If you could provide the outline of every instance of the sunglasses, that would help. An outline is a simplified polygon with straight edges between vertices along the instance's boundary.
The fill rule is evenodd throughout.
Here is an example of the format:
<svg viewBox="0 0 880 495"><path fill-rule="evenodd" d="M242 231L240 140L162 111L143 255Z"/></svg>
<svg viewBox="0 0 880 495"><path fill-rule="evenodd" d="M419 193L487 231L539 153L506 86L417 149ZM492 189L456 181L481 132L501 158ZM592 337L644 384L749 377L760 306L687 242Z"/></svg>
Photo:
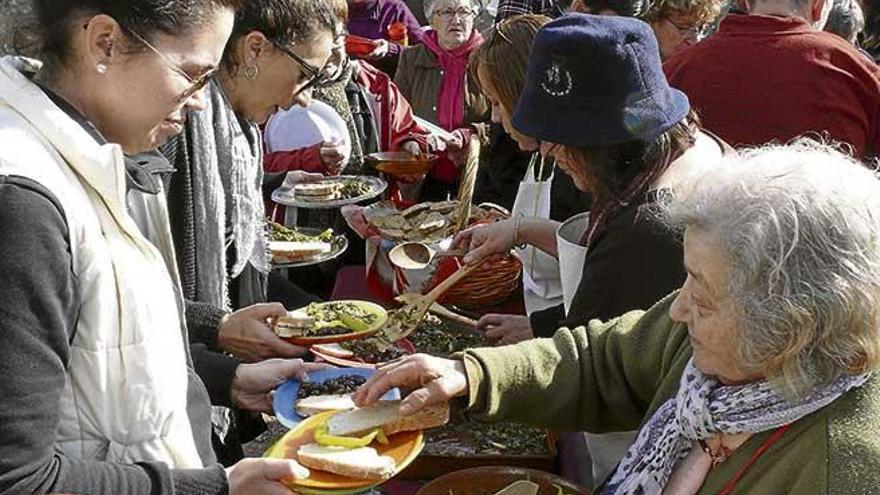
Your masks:
<svg viewBox="0 0 880 495"><path fill-rule="evenodd" d="M134 30L127 28L127 30L132 36L149 49L159 56L165 65L174 72L187 80L190 85L187 89L178 96L178 102L183 102L187 100L207 85L210 80L217 72L219 68L214 68L195 78L191 76L168 56L156 48L143 37Z"/></svg>
<svg viewBox="0 0 880 495"><path fill-rule="evenodd" d="M294 96L296 96L313 87L323 85L333 80L335 75L336 77L342 70L337 66L331 66L329 64L323 68L319 68L307 62L289 48L279 43L272 41L275 46L298 64L306 74L309 79L307 83L298 90Z"/></svg>

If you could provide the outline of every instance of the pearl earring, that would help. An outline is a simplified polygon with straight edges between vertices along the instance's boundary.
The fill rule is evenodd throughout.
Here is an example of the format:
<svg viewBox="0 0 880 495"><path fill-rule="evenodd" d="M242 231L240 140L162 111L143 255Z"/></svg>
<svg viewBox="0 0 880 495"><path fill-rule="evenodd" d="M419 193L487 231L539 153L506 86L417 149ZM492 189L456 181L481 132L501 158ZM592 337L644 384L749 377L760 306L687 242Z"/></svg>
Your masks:
<svg viewBox="0 0 880 495"><path fill-rule="evenodd" d="M245 76L249 79L254 80L257 78L259 71L257 66L250 66L246 68L245 72Z"/></svg>
<svg viewBox="0 0 880 495"><path fill-rule="evenodd" d="M106 74L108 70L107 64L104 62L98 62L96 65L96 71L100 74Z"/></svg>

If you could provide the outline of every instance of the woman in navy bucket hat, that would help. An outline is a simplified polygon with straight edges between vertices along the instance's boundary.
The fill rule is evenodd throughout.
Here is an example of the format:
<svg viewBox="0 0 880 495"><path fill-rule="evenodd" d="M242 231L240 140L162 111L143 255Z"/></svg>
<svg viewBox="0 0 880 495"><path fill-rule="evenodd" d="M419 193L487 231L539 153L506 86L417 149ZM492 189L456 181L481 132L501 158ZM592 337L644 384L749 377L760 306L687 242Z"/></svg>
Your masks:
<svg viewBox="0 0 880 495"><path fill-rule="evenodd" d="M702 131L685 95L669 86L663 75L657 42L650 27L642 21L622 17L569 14L542 27L532 47L525 86L512 117L512 125L521 133L541 142L541 152L556 159L558 166L572 177L578 188L590 192L593 203L590 215L572 218L565 223L522 217L462 232L453 244L468 247L468 262L510 250L516 244L529 243L559 258L565 305L533 313L530 317L508 318L487 331L491 334L517 335L521 338L552 336L559 326L578 326L594 318L608 319L633 309L646 308L682 285L685 278L681 246L674 236L664 231L647 212L663 190L673 190L695 172L718 162L728 146ZM601 479L616 463L632 439L624 434L615 440L591 439L594 478Z"/></svg>

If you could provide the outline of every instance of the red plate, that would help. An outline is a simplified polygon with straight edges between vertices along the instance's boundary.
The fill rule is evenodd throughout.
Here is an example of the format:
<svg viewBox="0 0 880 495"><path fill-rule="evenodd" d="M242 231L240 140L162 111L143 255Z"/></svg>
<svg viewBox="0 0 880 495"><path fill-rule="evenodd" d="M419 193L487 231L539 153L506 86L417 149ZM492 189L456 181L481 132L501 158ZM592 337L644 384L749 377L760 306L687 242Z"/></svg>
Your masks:
<svg viewBox="0 0 880 495"><path fill-rule="evenodd" d="M349 55L362 57L371 54L377 45L370 39L354 35L346 35L345 44L346 51Z"/></svg>
<svg viewBox="0 0 880 495"><path fill-rule="evenodd" d="M321 349L321 345L311 346L310 351L314 354L327 362L338 366L360 368L375 369L378 363L368 363L357 358L344 358L336 356ZM395 347L408 354L412 354L416 352L414 346L410 341L404 339L395 343Z"/></svg>

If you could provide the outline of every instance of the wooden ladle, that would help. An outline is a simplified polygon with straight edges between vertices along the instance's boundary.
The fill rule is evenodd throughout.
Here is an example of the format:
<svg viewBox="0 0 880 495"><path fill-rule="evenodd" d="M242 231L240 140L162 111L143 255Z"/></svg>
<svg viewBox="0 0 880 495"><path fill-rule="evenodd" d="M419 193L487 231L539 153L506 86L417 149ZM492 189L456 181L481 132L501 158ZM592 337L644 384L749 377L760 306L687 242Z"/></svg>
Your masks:
<svg viewBox="0 0 880 495"><path fill-rule="evenodd" d="M461 256L467 253L463 250L450 250L438 251L421 242L406 242L398 245L391 249L388 255L389 259L394 265L404 269L413 270L417 270L426 268L436 256Z"/></svg>

